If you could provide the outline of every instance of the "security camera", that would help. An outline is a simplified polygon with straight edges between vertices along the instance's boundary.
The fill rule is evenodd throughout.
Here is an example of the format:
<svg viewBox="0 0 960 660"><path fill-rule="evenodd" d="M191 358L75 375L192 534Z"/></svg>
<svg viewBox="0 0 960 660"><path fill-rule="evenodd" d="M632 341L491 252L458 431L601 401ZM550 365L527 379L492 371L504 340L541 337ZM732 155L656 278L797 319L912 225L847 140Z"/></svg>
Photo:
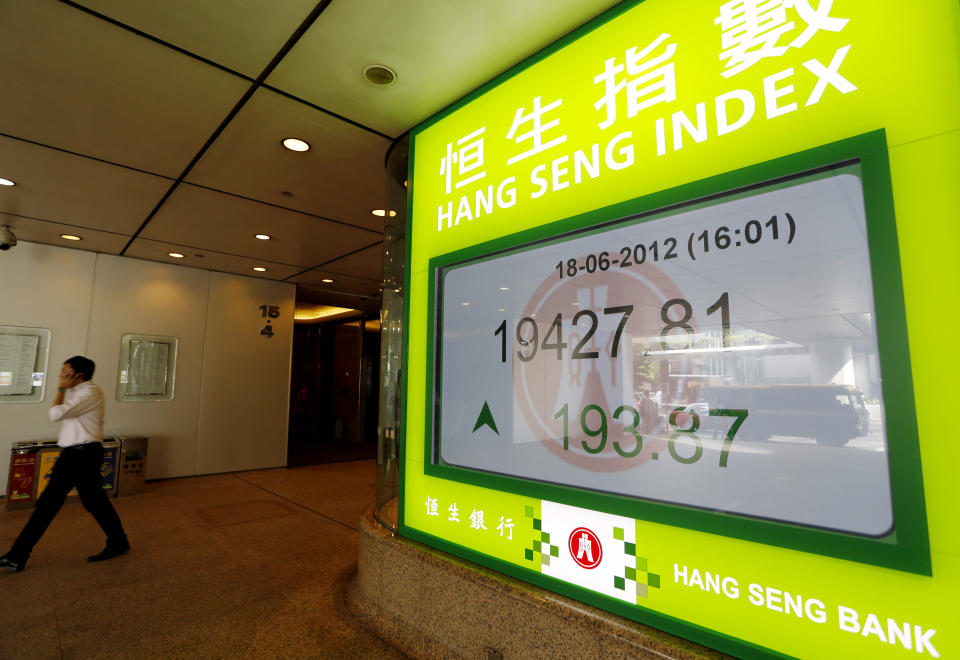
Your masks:
<svg viewBox="0 0 960 660"><path fill-rule="evenodd" d="M6 251L17 245L17 239L9 226L5 225L0 229L0 250Z"/></svg>

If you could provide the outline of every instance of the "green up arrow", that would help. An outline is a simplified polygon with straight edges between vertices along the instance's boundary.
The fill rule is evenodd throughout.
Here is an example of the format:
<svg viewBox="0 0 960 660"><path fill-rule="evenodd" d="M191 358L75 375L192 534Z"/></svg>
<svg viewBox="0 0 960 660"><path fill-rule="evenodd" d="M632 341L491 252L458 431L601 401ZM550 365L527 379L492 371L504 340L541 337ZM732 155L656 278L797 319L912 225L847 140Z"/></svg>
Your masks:
<svg viewBox="0 0 960 660"><path fill-rule="evenodd" d="M482 408L472 432L476 432L480 427L485 425L490 427L499 436L499 432L488 404L485 400Z"/></svg>

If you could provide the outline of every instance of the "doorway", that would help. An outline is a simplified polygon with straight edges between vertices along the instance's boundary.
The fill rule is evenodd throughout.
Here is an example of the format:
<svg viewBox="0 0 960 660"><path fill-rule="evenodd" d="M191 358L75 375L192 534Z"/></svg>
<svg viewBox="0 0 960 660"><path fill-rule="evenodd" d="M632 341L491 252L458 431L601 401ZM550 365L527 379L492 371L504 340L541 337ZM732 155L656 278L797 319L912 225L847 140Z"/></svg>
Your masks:
<svg viewBox="0 0 960 660"><path fill-rule="evenodd" d="M379 320L367 318L362 312L349 311L329 321L295 323L293 340L288 455L287 463L289 467L375 458L377 447L377 386L379 374Z"/></svg>

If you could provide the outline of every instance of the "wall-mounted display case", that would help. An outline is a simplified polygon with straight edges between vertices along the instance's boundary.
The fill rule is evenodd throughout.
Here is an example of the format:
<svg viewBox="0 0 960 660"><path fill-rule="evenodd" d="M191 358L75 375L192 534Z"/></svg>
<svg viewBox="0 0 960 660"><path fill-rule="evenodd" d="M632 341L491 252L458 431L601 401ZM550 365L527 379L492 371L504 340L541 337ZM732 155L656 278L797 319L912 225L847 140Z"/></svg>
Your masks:
<svg viewBox="0 0 960 660"><path fill-rule="evenodd" d="M41 402L44 397L47 373L51 333L50 329L12 326L0 326L0 404Z"/></svg>

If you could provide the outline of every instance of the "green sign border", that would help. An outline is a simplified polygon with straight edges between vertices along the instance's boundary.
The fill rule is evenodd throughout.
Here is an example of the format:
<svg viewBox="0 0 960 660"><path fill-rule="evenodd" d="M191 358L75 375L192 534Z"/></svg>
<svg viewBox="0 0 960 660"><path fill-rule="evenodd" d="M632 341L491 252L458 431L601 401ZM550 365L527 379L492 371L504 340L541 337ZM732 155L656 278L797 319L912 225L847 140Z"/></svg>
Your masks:
<svg viewBox="0 0 960 660"><path fill-rule="evenodd" d="M927 575L932 574L901 278L885 133L877 131L687 184L530 229L432 258L429 269L426 429L424 471L426 475L633 518ZM846 164L858 160L862 174L886 424L894 525L891 534L876 538L728 513L723 513L451 466L433 463L429 458L435 455L433 433L436 408L435 331L438 325L436 298L438 268L636 215L653 215L666 209L694 204L824 168ZM408 241L414 232L408 225Z"/></svg>

